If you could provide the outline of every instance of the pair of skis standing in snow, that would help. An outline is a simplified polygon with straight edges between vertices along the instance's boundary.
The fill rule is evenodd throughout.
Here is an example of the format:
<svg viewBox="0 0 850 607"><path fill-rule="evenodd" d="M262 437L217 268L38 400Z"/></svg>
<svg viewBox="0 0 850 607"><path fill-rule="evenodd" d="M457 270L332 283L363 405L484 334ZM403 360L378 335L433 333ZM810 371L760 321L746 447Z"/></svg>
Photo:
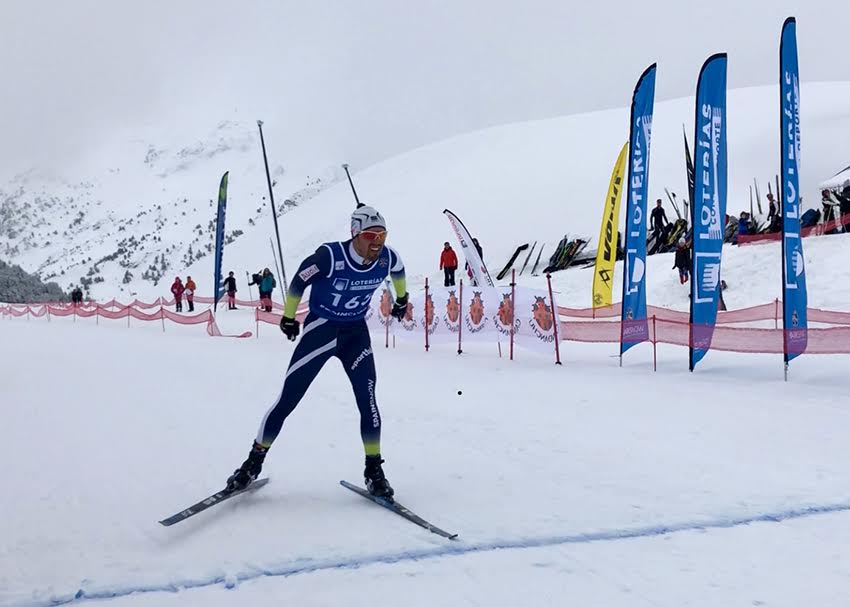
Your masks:
<svg viewBox="0 0 850 607"><path fill-rule="evenodd" d="M381 420L375 396L376 372L369 332L365 319L373 294L390 276L397 296L390 315L401 321L409 306L404 266L399 254L385 244L387 233L385 220L375 208L361 205L351 214L351 240L323 244L302 262L287 292L280 329L291 342L302 336L292 356L280 394L261 422L258 434L245 461L227 480L226 489L161 522L167 527L232 496L264 485L268 479L257 480L268 451L281 430L283 423L296 407L323 366L332 357L339 358L352 385L360 416L360 428L365 454L365 491L342 480L342 485L417 524L439 535L453 539L455 535L437 529L393 500L394 492L383 471L380 449ZM302 331L296 316L296 310L308 285L311 289L308 314Z"/></svg>

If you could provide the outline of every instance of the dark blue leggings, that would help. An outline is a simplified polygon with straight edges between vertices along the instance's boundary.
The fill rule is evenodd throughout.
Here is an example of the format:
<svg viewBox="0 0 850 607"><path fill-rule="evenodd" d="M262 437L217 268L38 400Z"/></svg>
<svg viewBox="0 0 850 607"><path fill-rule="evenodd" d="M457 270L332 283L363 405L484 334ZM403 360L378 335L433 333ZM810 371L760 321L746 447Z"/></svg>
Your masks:
<svg viewBox="0 0 850 607"><path fill-rule="evenodd" d="M280 395L261 423L256 441L269 448L280 432L284 421L300 402L313 380L327 361L334 356L341 361L351 383L361 419L360 429L366 455L380 455L380 438L381 420L375 397L376 373L369 332L365 320L348 323L333 322L310 314L305 321L301 337L291 359Z"/></svg>

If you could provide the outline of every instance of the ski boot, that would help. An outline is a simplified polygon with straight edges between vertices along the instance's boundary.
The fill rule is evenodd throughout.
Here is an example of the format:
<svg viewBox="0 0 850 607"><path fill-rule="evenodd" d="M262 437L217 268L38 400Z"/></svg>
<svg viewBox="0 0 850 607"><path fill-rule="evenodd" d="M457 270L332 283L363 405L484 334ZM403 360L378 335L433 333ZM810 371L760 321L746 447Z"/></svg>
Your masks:
<svg viewBox="0 0 850 607"><path fill-rule="evenodd" d="M393 490L385 476L381 465L384 461L379 454L376 456L366 456L364 474L366 487L368 491L372 496L385 498L391 501L394 494Z"/></svg>
<svg viewBox="0 0 850 607"><path fill-rule="evenodd" d="M248 457L239 469L235 470L233 474L228 478L226 487L228 491L241 491L248 487L259 475L268 449L254 442Z"/></svg>

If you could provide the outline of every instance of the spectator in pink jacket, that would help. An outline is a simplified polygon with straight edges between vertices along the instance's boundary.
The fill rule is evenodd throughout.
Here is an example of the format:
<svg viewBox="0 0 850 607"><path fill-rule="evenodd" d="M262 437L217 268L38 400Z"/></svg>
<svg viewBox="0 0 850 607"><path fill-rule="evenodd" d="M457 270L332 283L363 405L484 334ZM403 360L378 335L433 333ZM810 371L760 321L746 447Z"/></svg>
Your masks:
<svg viewBox="0 0 850 607"><path fill-rule="evenodd" d="M171 291L174 297L177 312L182 312L182 299L185 288L179 276L174 279L175 280L171 287Z"/></svg>

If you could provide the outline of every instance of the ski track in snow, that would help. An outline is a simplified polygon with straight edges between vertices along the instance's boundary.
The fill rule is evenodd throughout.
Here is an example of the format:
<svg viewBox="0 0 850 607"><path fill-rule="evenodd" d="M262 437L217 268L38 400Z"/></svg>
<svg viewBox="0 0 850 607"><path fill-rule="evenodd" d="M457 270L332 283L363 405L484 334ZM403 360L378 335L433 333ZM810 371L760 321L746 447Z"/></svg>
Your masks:
<svg viewBox="0 0 850 607"><path fill-rule="evenodd" d="M387 554L364 555L298 565L286 564L279 567L238 574L234 576L220 576L177 583L118 587L111 590L91 591L79 590L71 596L55 597L48 601L13 603L14 607L38 607L77 604L88 601L113 599L139 594L180 591L222 585L230 590L240 583L266 577L288 577L324 571L354 569L379 564L392 564L505 550L516 550L591 543L608 542L655 537L687 532L734 528L759 523L774 523L834 513L850 512L850 502L831 504L808 506L741 517L722 517L702 522L694 521L682 522L629 529L615 529L567 535L559 535L528 538L502 539L472 544L452 543L442 547L398 552Z"/></svg>

